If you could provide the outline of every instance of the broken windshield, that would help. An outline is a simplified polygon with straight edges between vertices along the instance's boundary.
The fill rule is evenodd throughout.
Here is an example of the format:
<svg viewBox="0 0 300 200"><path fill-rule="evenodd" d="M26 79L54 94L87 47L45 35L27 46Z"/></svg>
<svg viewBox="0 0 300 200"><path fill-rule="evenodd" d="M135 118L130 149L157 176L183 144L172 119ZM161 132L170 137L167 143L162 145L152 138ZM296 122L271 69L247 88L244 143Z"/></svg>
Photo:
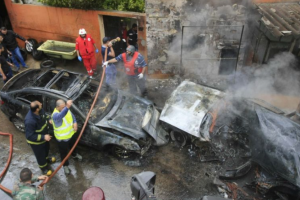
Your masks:
<svg viewBox="0 0 300 200"><path fill-rule="evenodd" d="M116 101L117 97L117 91L112 90L108 92L104 90L101 90L101 91L98 98L96 102L93 110L90 116L90 120L94 123L98 123L101 119L107 115L114 105ZM97 89L96 85L91 85L91 83L80 96L74 102L81 111L85 116L87 115L92 105L92 103L95 97Z"/></svg>

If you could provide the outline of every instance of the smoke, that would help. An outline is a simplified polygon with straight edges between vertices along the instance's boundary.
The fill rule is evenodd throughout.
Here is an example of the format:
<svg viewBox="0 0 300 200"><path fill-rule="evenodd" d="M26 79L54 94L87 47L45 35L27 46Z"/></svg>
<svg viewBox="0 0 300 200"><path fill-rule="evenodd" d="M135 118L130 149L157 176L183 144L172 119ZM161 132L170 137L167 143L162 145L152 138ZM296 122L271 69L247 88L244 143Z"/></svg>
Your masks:
<svg viewBox="0 0 300 200"><path fill-rule="evenodd" d="M284 53L277 54L274 58L270 60L268 64L262 65L258 67L245 67L240 71L235 74L235 78L229 89L235 96L242 97L256 97L263 94L279 94L277 93L288 95L299 95L299 77L300 73L298 67L298 61L294 55L288 52L282 52Z"/></svg>
<svg viewBox="0 0 300 200"><path fill-rule="evenodd" d="M201 83L203 79L207 80L209 76L211 77L215 77L219 75L219 68L222 63L220 58L222 54L222 48L238 48L242 33L242 25L247 24L246 13L246 7L243 5L247 5L248 1L239 1L239 4L234 4L234 1L230 0L223 1L187 1L186 5L183 8L185 16L181 22L183 29L182 34L177 34L170 46L169 50L166 52L168 56L168 64L176 65L182 61L182 67L174 72L184 74L184 78L188 78L196 80ZM236 64L237 52L228 59L235 68Z"/></svg>

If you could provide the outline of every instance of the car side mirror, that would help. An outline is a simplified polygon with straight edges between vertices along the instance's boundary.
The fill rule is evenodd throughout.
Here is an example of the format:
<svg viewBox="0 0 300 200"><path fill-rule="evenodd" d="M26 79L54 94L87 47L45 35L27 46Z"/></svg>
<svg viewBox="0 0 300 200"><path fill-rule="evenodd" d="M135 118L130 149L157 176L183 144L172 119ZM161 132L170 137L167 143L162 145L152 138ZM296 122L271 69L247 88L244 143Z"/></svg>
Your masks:
<svg viewBox="0 0 300 200"><path fill-rule="evenodd" d="M133 175L130 185L131 189L132 195L135 199L136 200L156 200L156 198L154 195L154 187L156 178L156 174L154 172L148 171L147 172L143 172L138 174Z"/></svg>

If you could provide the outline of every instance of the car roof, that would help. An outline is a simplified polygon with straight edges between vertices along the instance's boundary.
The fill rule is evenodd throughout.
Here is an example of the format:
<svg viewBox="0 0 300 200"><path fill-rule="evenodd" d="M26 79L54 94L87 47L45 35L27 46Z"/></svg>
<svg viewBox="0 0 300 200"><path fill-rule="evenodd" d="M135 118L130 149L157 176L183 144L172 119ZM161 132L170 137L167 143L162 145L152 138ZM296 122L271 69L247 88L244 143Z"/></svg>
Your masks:
<svg viewBox="0 0 300 200"><path fill-rule="evenodd" d="M85 88L90 83L91 79L89 79L87 75L82 74L66 70L60 69L48 69L44 70L38 69L29 69L22 72L14 77L2 88L2 92L8 92L17 91L23 89L30 89L49 92L53 93L62 94L67 97L71 97L76 98Z"/></svg>

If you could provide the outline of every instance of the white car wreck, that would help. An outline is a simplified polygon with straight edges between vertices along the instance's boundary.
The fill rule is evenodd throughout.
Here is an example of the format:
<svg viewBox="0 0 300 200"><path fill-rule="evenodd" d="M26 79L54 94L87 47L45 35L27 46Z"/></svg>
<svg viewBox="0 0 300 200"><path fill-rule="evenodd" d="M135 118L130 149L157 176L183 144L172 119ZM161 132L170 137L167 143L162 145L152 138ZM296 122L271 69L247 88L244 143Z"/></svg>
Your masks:
<svg viewBox="0 0 300 200"><path fill-rule="evenodd" d="M207 115L209 109L225 95L222 91L194 83L185 79L172 93L170 97L167 101L164 107L160 116L160 121L164 122L167 127L170 131L172 139L177 141L180 145L184 146L188 139L192 139L196 138L202 141L206 141L209 139L204 136L208 135L209 124L204 123L212 120L204 120L208 117L211 117L211 115Z"/></svg>

